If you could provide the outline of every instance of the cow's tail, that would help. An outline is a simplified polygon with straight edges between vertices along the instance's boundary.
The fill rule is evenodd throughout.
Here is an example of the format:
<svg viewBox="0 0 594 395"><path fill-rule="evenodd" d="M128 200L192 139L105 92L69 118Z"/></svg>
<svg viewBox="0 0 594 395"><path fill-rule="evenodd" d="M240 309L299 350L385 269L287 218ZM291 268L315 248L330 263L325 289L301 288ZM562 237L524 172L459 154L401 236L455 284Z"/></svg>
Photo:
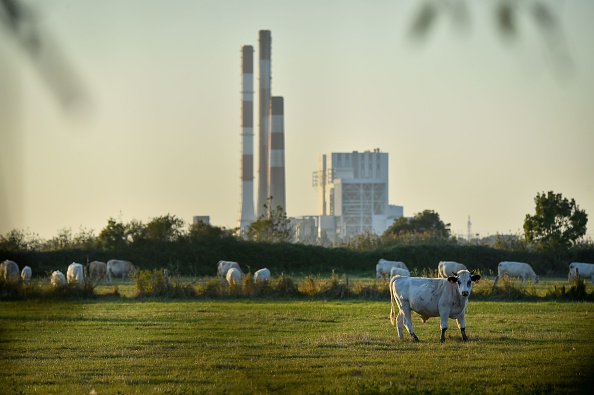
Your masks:
<svg viewBox="0 0 594 395"><path fill-rule="evenodd" d="M397 278L396 276L390 280L389 285L390 293L391 305L390 320L392 325L395 325L395 318L396 320L395 311L395 301L396 303L395 296L394 283Z"/></svg>

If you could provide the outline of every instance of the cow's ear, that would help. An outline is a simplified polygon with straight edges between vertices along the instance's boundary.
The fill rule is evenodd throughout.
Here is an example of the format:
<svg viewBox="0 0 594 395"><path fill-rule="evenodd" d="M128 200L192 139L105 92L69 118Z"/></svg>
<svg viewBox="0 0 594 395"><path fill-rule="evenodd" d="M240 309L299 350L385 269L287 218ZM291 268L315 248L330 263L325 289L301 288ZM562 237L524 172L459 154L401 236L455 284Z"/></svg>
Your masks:
<svg viewBox="0 0 594 395"><path fill-rule="evenodd" d="M477 274L476 275L472 275L471 278L472 281L475 282L479 280L480 280L481 276Z"/></svg>
<svg viewBox="0 0 594 395"><path fill-rule="evenodd" d="M457 277L452 276L448 277L448 282L453 283L454 283L454 284L458 282L458 277Z"/></svg>

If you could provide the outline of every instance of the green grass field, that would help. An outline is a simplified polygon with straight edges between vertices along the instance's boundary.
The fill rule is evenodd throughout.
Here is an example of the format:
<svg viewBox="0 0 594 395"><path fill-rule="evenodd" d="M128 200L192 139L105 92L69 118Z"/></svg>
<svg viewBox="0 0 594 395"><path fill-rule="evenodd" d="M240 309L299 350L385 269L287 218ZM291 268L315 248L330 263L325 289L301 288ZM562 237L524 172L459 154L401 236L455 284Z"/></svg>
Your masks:
<svg viewBox="0 0 594 395"><path fill-rule="evenodd" d="M495 302L473 301L472 296L467 311L467 332L471 341L463 343L454 321L450 320L446 344L439 343L439 320L434 318L423 325L418 317L412 318L421 343L413 343L409 337L399 341L395 329L389 322L390 301L237 300L233 301L210 300L174 301L113 299L84 301L0 301L0 394L87 394L94 388L98 394L191 394L229 393L252 394L281 393L295 394L312 393L403 393L416 394L451 393L504 394L527 393L591 393L594 375L594 303L526 302Z"/></svg>

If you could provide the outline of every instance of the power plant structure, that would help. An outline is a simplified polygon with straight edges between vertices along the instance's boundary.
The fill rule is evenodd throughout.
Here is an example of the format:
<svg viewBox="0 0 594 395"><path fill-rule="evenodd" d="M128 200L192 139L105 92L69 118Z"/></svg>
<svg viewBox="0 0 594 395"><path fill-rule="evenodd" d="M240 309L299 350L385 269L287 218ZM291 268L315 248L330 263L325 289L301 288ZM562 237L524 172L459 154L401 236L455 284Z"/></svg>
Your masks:
<svg viewBox="0 0 594 395"><path fill-rule="evenodd" d="M239 222L240 233L245 233L256 219L262 216L266 217L270 213L265 209L275 209L280 206L286 212L285 164L284 129L284 98L279 96L272 97L271 88L271 31L262 29L259 33L259 77L258 100L259 105L258 160L258 192L255 211L254 209L254 148L253 115L254 111L253 54L253 47L249 45L242 46L242 87L241 94L242 134L241 181L242 185L241 206Z"/></svg>
<svg viewBox="0 0 594 395"><path fill-rule="evenodd" d="M327 240L331 243L348 240L360 234L368 232L380 235L398 218L403 216L403 207L389 204L388 153L382 153L378 148L372 151L343 153L332 153L320 156L318 164L318 171L313 173L313 186L318 188L318 205L319 217L317 226L318 230L318 238Z"/></svg>
<svg viewBox="0 0 594 395"><path fill-rule="evenodd" d="M270 202L269 211L278 207L286 208L285 169L284 146L284 101L283 97L275 97L271 97L271 117L270 128L271 126L269 145L269 171L268 178L269 184L268 195L272 198Z"/></svg>
<svg viewBox="0 0 594 395"><path fill-rule="evenodd" d="M372 151L332 153L320 156L317 170L313 175L313 183L318 189L318 214L289 219L296 234L294 241L313 244L336 245L368 231L380 235L398 218L403 217L403 207L389 204L388 154L376 149ZM259 33L258 142L258 192L256 201L254 196L254 47L248 44L242 47L241 129L242 143L241 168L241 209L238 223L240 234L246 234L251 224L261 217L268 217L271 211L280 207L286 215L286 206L284 98L280 96L272 96L271 83L271 31L261 29Z"/></svg>
<svg viewBox="0 0 594 395"><path fill-rule="evenodd" d="M255 221L254 202L254 178L253 171L254 167L253 148L254 145L253 140L254 133L253 128L253 114L254 110L253 97L253 47L249 45L242 46L242 92L241 111L242 117L241 121L242 127L242 148L241 171L242 194L241 199L241 212L239 222L239 227L241 232L247 231L249 225Z"/></svg>
<svg viewBox="0 0 594 395"><path fill-rule="evenodd" d="M271 84L271 31L262 29L259 33L259 153L258 194L256 211L258 217L266 214L264 206L267 202L269 196L268 191L269 187L268 180L269 150L270 118Z"/></svg>

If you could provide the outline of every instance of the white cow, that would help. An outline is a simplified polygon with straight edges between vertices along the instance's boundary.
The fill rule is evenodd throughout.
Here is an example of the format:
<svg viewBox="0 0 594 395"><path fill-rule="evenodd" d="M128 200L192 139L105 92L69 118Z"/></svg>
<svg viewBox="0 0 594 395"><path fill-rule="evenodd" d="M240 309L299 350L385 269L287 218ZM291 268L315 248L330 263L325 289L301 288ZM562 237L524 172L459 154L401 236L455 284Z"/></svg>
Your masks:
<svg viewBox="0 0 594 395"><path fill-rule="evenodd" d="M29 266L25 266L21 272L21 277L23 281L24 282L26 283L30 281L32 274L32 270Z"/></svg>
<svg viewBox="0 0 594 395"><path fill-rule="evenodd" d="M20 277L19 267L14 261L8 260L4 260L0 265L0 277L7 282L18 282Z"/></svg>
<svg viewBox="0 0 594 395"><path fill-rule="evenodd" d="M83 264L73 262L68 266L67 273L67 282L70 284L74 284L81 289L83 285Z"/></svg>
<svg viewBox="0 0 594 395"><path fill-rule="evenodd" d="M268 282L270 279L271 274L269 269L265 268L256 271L254 275L254 282Z"/></svg>
<svg viewBox="0 0 594 395"><path fill-rule="evenodd" d="M107 279L107 264L104 262L98 261L94 261L89 264L89 275L90 279Z"/></svg>
<svg viewBox="0 0 594 395"><path fill-rule="evenodd" d="M394 277L390 281L391 307L390 319L393 326L397 321L398 338L403 339L403 324L415 341L420 341L414 332L411 316L411 310L419 315L424 323L431 317L440 317L441 323L441 342L445 342L445 333L448 327L448 318L456 319L464 341L468 340L465 330L465 310L472 287L472 283L479 280L481 276L465 270L458 272L456 276L451 276L447 278ZM399 310L396 318L395 307L397 303Z"/></svg>
<svg viewBox="0 0 594 395"><path fill-rule="evenodd" d="M57 287L64 286L66 283L66 279L63 273L62 274L59 270L55 270L52 274L50 278L51 284L52 286Z"/></svg>
<svg viewBox="0 0 594 395"><path fill-rule="evenodd" d="M226 278L226 275L229 269L234 268L235 268L241 272L241 268L237 262L220 260L217 264L217 271L218 275L222 278Z"/></svg>
<svg viewBox="0 0 594 395"><path fill-rule="evenodd" d="M242 278L242 274L240 270L236 268L232 267L234 268L229 269L226 274L226 279L229 284L241 285Z"/></svg>
<svg viewBox="0 0 594 395"><path fill-rule="evenodd" d="M376 277L377 279L381 279L384 275L389 275L392 267L396 267L408 270L407 266L402 262L398 261L390 261L383 259L379 259L378 263L376 265Z"/></svg>
<svg viewBox="0 0 594 395"><path fill-rule="evenodd" d="M410 277L410 272L409 270L398 267L392 267L390 271L390 278L391 278L396 275L404 276L406 277Z"/></svg>
<svg viewBox="0 0 594 395"><path fill-rule="evenodd" d="M539 280L539 276L537 276L532 268L528 263L520 262L507 261L503 261L498 264L498 274L494 282L493 286L497 286L496 285L499 279L502 275L506 274L510 277L518 277L522 278L522 282L525 282L527 278L533 279L534 283L538 284Z"/></svg>
<svg viewBox="0 0 594 395"><path fill-rule="evenodd" d="M456 273L461 270L467 270L467 267L463 264L457 262L451 261L440 261L438 264L438 277L442 278L446 278L450 277L454 273Z"/></svg>
<svg viewBox="0 0 594 395"><path fill-rule="evenodd" d="M585 279L590 278L593 285L594 283L594 264L590 263L572 262L569 266L568 282L571 282L577 275L581 278Z"/></svg>
<svg viewBox="0 0 594 395"><path fill-rule="evenodd" d="M124 282L126 277L130 276L135 274L136 269L132 263L128 261L112 259L107 262L106 266L107 276L109 284L112 284L113 277L122 276L122 282Z"/></svg>

